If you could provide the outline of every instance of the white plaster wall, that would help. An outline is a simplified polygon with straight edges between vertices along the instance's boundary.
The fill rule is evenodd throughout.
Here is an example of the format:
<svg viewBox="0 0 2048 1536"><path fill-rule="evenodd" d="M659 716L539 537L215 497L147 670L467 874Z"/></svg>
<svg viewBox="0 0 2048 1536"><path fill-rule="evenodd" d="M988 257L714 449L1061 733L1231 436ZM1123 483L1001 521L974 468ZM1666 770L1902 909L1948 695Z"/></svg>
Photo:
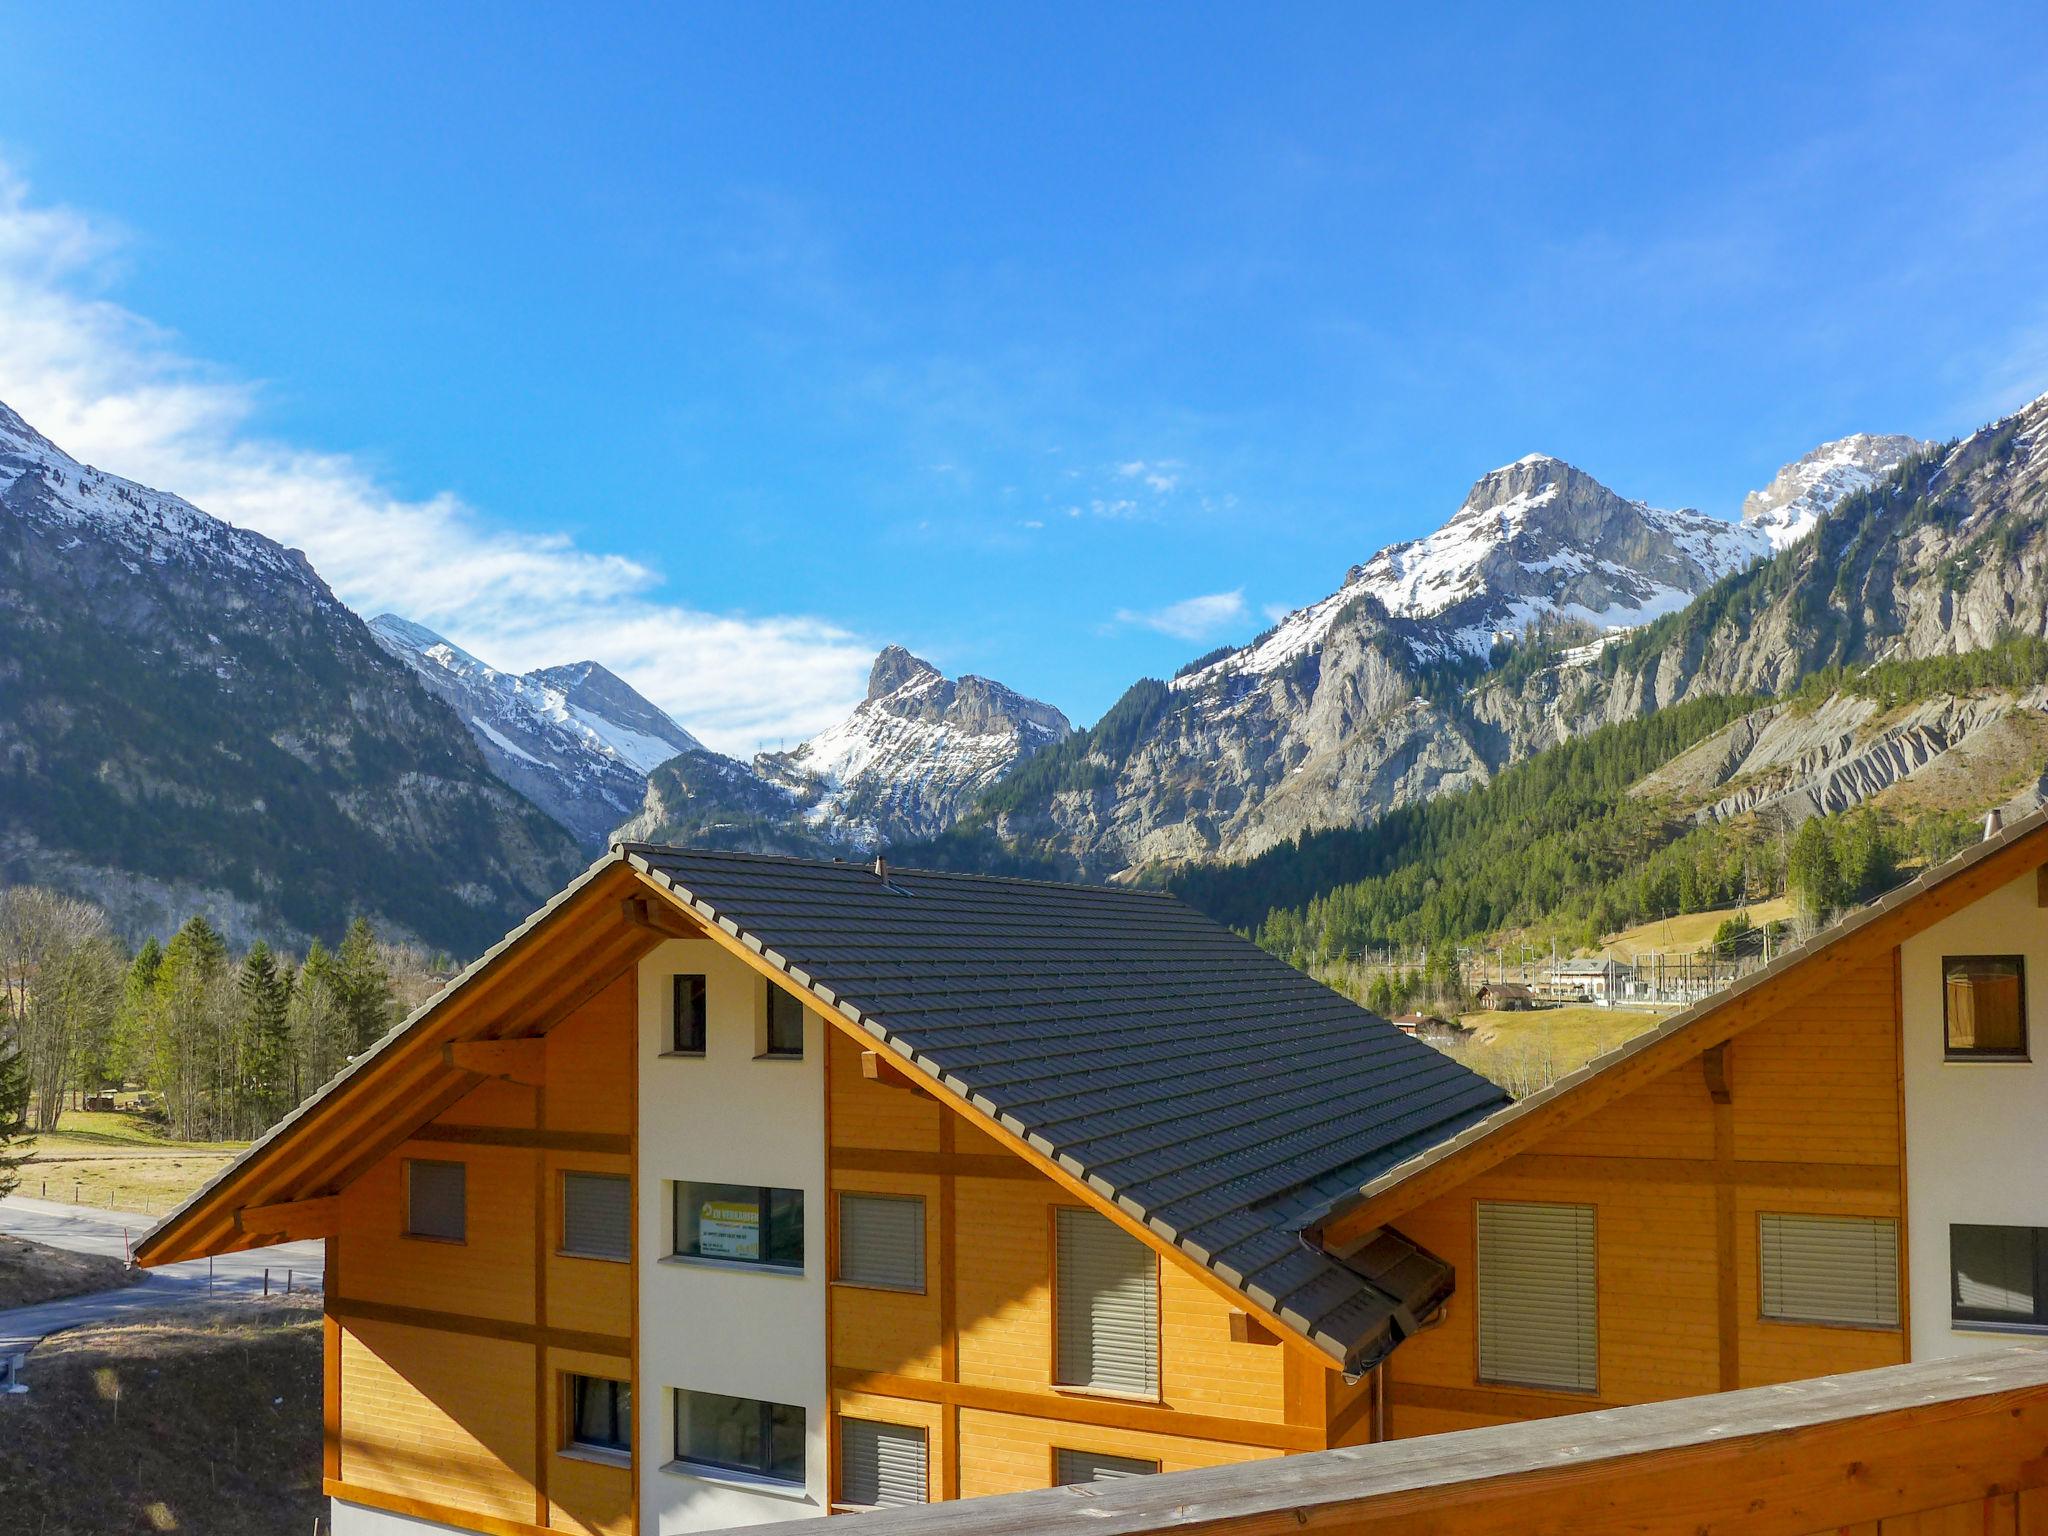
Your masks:
<svg viewBox="0 0 2048 1536"><path fill-rule="evenodd" d="M474 1536L467 1529L409 1516L384 1511L337 1499L330 1499L329 1536Z"/></svg>
<svg viewBox="0 0 2048 1536"><path fill-rule="evenodd" d="M1911 1321L1911 1358L1921 1360L2006 1348L2026 1340L2008 1332L1950 1322L1949 1225L1974 1223L2048 1227L2048 913L2037 904L2037 879L2031 871L1900 946L1907 1166L1907 1256ZM2015 954L2023 955L2029 1044L2034 1062L1945 1061L1941 968L1944 955Z"/></svg>
<svg viewBox="0 0 2048 1536"><path fill-rule="evenodd" d="M824 1023L806 1012L803 1059L755 1059L759 974L708 940L669 940L643 961L639 973L638 1207L640 1340L641 1532L656 1536L825 1514L829 1495L825 1338ZM665 1258L673 1250L671 1183L676 1179L757 1184L805 1191L805 1269L803 1275L710 1266ZM799 1405L807 1411L807 1486L803 1489L748 1486L741 1479L691 1473L672 1467L675 1437L671 1388L693 1389ZM698 972L707 976L707 1049L702 1059L669 1057L673 975Z"/></svg>

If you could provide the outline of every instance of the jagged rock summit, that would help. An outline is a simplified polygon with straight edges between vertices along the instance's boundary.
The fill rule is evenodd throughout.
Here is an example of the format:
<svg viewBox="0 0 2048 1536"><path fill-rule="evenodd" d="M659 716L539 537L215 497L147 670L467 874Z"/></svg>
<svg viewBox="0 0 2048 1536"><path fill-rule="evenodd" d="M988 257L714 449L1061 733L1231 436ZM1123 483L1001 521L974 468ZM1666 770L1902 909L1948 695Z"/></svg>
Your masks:
<svg viewBox="0 0 2048 1536"><path fill-rule="evenodd" d="M1781 468L1768 487L1749 493L1742 506L1742 524L1764 534L1773 549L1784 549L1809 533L1822 515L1852 493L1869 489L1911 455L1931 451L1936 445L1908 436L1859 433L1827 443Z"/></svg>

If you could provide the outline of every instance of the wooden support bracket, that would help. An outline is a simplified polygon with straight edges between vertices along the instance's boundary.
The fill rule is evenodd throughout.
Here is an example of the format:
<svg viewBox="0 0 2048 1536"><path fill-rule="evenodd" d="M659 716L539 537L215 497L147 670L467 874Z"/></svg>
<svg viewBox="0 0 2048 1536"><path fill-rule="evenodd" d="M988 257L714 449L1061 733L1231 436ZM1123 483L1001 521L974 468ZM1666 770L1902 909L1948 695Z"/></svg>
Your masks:
<svg viewBox="0 0 2048 1536"><path fill-rule="evenodd" d="M631 896L622 901L622 914L626 922L636 927L650 930L669 938L694 939L705 937L702 931L681 914L644 896Z"/></svg>
<svg viewBox="0 0 2048 1536"><path fill-rule="evenodd" d="M920 1085L917 1080L894 1063L885 1052L869 1049L861 1052L862 1077L882 1085L906 1089L918 1089Z"/></svg>
<svg viewBox="0 0 2048 1536"><path fill-rule="evenodd" d="M1701 1056L1702 1068L1711 1101L1716 1104L1725 1105L1732 1104L1732 1076L1729 1060L1729 1042L1723 1042L1704 1051Z"/></svg>
<svg viewBox="0 0 2048 1536"><path fill-rule="evenodd" d="M1259 1320L1242 1311L1232 1311L1229 1317L1230 1337L1233 1342L1259 1345L1277 1345L1280 1341L1278 1336Z"/></svg>
<svg viewBox="0 0 2048 1536"><path fill-rule="evenodd" d="M2044 864L2036 870L2037 882L2037 908L2048 908L2048 864Z"/></svg>
<svg viewBox="0 0 2048 1536"><path fill-rule="evenodd" d="M536 1087L545 1085L545 1039L539 1035L521 1038L457 1041L444 1044L442 1053L445 1064L461 1070Z"/></svg>
<svg viewBox="0 0 2048 1536"><path fill-rule="evenodd" d="M268 1237L282 1241L324 1238L339 1235L340 1196L329 1195L267 1205L242 1207L236 1214L236 1226L244 1235Z"/></svg>

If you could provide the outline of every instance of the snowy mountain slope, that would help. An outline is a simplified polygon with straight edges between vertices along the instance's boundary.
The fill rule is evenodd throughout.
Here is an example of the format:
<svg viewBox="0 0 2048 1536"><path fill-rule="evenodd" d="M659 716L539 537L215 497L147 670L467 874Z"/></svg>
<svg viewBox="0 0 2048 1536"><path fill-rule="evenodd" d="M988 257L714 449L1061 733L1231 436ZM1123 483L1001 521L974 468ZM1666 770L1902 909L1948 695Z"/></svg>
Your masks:
<svg viewBox="0 0 2048 1536"><path fill-rule="evenodd" d="M1908 436L1856 434L1824 444L1782 468L1769 485L1746 496L1742 509L1743 526L1764 534L1773 550L1783 550L1810 532L1821 516L1855 492L1867 490L1912 455L1931 450L1935 445Z"/></svg>
<svg viewBox="0 0 2048 1536"><path fill-rule="evenodd" d="M979 793L1005 777L1018 763L1069 736L1072 727L1058 710L990 680L970 675L953 680L897 645L877 655L866 696L847 718L787 752L758 754L750 766L705 751L678 756L649 776L645 804L618 836L775 852L866 853L886 844L943 833Z"/></svg>
<svg viewBox="0 0 2048 1536"><path fill-rule="evenodd" d="M201 911L237 940L333 938L352 914L460 953L474 953L557 888L578 861L569 837L489 773L462 725L379 645L297 552L214 518L179 498L82 465L0 404L0 880L50 884L104 904L126 935L162 934Z"/></svg>
<svg viewBox="0 0 2048 1536"><path fill-rule="evenodd" d="M602 849L612 828L640 808L649 772L678 753L703 751L701 742L600 664L587 661L518 675L493 668L428 629L388 613L370 620L371 631L390 654L406 663L464 721L493 773L568 829L587 850Z"/></svg>

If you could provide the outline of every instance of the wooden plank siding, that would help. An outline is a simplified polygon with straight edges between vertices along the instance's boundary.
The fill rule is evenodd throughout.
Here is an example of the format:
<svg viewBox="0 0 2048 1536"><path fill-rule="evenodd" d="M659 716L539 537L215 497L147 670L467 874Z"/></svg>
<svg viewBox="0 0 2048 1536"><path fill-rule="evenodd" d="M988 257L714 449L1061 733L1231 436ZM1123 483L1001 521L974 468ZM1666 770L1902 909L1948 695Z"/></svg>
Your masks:
<svg viewBox="0 0 2048 1536"><path fill-rule="evenodd" d="M1873 954L1826 989L1797 996L1727 1042L1719 1065L1729 1102L1716 1104L1703 1058L1696 1055L1399 1218L1398 1230L1454 1265L1460 1286L1439 1322L1403 1344L1390 1361L1390 1435L1403 1438L1488 1424L1758 1385L1903 1362L1905 1331L1793 1324L1764 1320L1760 1308L1759 1214L1766 1211L1902 1217L1902 1153L1898 1090L1898 1023L1891 954ZM1586 1204L1595 1208L1598 1388L1589 1395L1490 1386L1479 1379L1474 1277L1476 1205L1483 1200Z"/></svg>
<svg viewBox="0 0 2048 1536"><path fill-rule="evenodd" d="M481 1080L367 1167L341 1194L340 1233L330 1241L328 1312L333 1434L325 1472L328 1491L345 1500L484 1530L542 1530L622 1536L634 1529L633 1473L627 1468L563 1454L568 1374L632 1380L633 1265L564 1255L559 1251L561 1174L574 1170L631 1176L636 1032L633 976L617 974L548 1032L543 1085ZM464 1164L467 1239L451 1244L403 1234L403 1163L416 1157Z"/></svg>
<svg viewBox="0 0 2048 1536"><path fill-rule="evenodd" d="M1171 1261L1159 1265L1160 1393L1154 1402L1058 1389L1053 1385L1052 1212L1078 1203L1072 1194L924 1092L863 1074L859 1041L833 1033L828 1050L828 1185L835 1195L846 1191L919 1196L924 1200L926 1283L920 1294L833 1283L830 1350L834 1413L925 1428L934 1500L1050 1486L1056 1447L1157 1460L1164 1469L1203 1468L1327 1445L1330 1370L1306 1343L1283 1344L1261 1326L1234 1340L1230 1301Z"/></svg>

